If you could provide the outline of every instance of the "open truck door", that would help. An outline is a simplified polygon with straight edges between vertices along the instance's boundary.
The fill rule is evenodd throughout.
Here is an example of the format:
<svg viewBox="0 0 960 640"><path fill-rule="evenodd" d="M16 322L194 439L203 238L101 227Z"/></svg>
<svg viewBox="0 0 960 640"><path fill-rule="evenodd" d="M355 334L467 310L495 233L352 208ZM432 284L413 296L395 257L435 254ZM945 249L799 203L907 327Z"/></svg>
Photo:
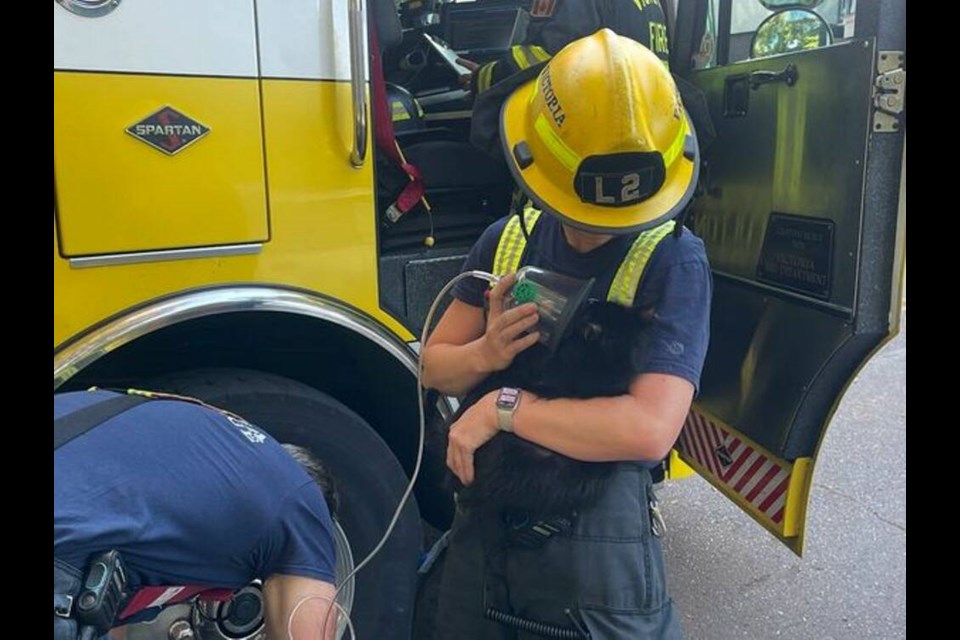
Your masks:
<svg viewBox="0 0 960 640"><path fill-rule="evenodd" d="M850 2L793 2L788 14L804 3L821 13L828 32L797 34L799 14L776 17L756 0L679 1L677 30L699 23L687 68L674 67L704 92L717 138L704 155L700 195L694 206L692 226L706 244L715 280L710 347L698 395L676 447L679 457L800 556L803 550L806 509L813 473L827 427L850 382L875 352L899 331L905 226L905 132L905 0L861 2L854 8ZM766 6L788 4L780 0L763 0Z"/></svg>

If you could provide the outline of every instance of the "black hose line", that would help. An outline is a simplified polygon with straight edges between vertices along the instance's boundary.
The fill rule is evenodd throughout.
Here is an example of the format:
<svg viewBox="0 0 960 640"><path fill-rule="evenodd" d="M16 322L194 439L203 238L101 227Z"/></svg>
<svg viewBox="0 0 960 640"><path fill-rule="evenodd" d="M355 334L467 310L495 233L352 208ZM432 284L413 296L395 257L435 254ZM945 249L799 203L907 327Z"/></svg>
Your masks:
<svg viewBox="0 0 960 640"><path fill-rule="evenodd" d="M523 631L550 638L558 638L564 640L590 640L590 634L584 630L576 628L564 627L547 623L534 621L501 611L489 606L484 613L486 618L501 624ZM570 616L569 609L567 612Z"/></svg>

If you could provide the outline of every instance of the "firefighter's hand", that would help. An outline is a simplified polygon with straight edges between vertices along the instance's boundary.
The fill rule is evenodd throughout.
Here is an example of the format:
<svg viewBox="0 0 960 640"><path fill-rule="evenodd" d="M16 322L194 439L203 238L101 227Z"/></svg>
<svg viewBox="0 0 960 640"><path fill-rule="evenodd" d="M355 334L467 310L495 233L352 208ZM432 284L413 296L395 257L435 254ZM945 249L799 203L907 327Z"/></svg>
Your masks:
<svg viewBox="0 0 960 640"><path fill-rule="evenodd" d="M466 410L463 414L449 429L446 464L466 487L474 481L474 452L498 433L496 410L496 401L497 391L491 391Z"/></svg>
<svg viewBox="0 0 960 640"><path fill-rule="evenodd" d="M458 83L461 89L465 91L471 91L473 77L476 72L482 65L467 59L458 57L455 61L462 66L470 70L470 73L465 74L458 76Z"/></svg>
<svg viewBox="0 0 960 640"><path fill-rule="evenodd" d="M516 280L515 273L501 278L489 295L489 310L483 342L483 351L488 371L493 372L503 370L509 366L517 354L534 345L539 339L540 335L538 331L533 331L539 320L536 304L528 303L506 310L502 309L504 296Z"/></svg>

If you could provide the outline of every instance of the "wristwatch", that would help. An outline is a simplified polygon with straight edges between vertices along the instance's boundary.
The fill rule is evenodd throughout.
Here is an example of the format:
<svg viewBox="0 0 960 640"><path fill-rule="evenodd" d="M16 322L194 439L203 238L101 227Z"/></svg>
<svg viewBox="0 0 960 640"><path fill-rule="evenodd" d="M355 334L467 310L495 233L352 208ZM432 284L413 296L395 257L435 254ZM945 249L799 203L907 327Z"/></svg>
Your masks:
<svg viewBox="0 0 960 640"><path fill-rule="evenodd" d="M498 426L499 430L509 432L513 432L513 417L519 405L521 396L521 390L516 388L508 387L504 387L500 389L496 402Z"/></svg>

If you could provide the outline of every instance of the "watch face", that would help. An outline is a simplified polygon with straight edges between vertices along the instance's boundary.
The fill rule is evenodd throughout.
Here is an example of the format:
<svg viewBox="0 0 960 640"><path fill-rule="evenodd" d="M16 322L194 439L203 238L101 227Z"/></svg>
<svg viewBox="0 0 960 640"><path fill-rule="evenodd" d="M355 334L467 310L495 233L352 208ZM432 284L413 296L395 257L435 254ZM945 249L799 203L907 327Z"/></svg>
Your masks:
<svg viewBox="0 0 960 640"><path fill-rule="evenodd" d="M514 408L517 404L519 398L520 390L512 388L502 388L498 396L496 404L499 408L510 409Z"/></svg>

